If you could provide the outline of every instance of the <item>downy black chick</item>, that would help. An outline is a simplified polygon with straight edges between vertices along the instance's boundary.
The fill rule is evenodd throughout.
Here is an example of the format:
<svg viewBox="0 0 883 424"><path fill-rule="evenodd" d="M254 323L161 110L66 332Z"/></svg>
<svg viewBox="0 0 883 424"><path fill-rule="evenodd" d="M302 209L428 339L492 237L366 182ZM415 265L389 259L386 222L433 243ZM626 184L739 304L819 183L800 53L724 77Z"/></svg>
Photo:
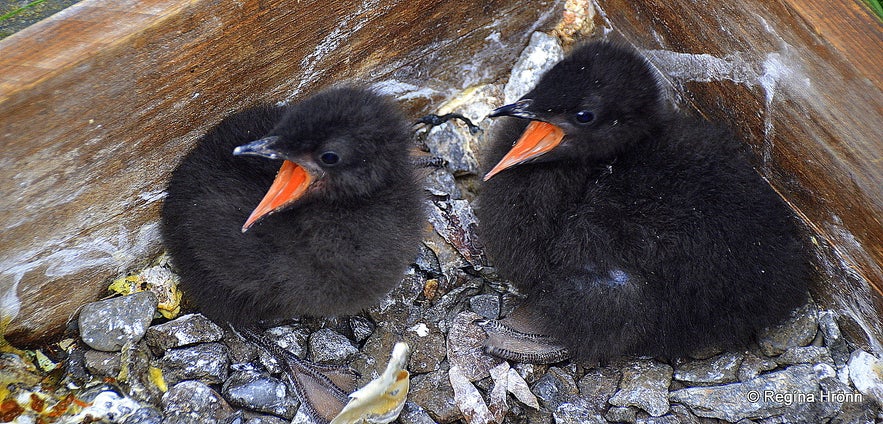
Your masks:
<svg viewBox="0 0 883 424"><path fill-rule="evenodd" d="M330 316L354 314L370 306L400 282L406 268L416 255L423 226L421 195L408 150L412 145L408 123L395 105L368 91L351 88L331 89L290 106L262 106L231 115L206 134L173 172L162 212L162 232L166 246L179 273L183 289L208 318L230 324L251 341L262 344L254 326L263 321L276 321L301 316ZM316 418L328 422L347 400L335 371L288 357L295 389Z"/></svg>
<svg viewBox="0 0 883 424"><path fill-rule="evenodd" d="M485 248L500 273L528 296L525 302L509 321L487 323L489 352L512 359L551 362L565 358L567 353L536 343L543 340L563 346L575 358L588 361L605 360L627 354L679 357L710 346L725 348L748 345L758 331L779 322L806 301L811 272L810 261L791 210L750 165L750 152L725 128L675 112L664 100L653 69L633 49L603 41L580 46L543 76L535 88L513 104L496 109L490 116L509 116L487 152L486 163L496 165L487 172L476 211Z"/></svg>

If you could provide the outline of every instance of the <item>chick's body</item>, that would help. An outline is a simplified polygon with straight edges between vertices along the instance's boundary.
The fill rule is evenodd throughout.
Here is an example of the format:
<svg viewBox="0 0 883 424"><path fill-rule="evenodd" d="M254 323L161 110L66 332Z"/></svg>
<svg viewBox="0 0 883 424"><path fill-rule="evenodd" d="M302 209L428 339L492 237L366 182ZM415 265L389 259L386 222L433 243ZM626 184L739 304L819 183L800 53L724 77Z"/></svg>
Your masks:
<svg viewBox="0 0 883 424"><path fill-rule="evenodd" d="M749 153L727 130L671 112L660 101L655 80L645 62L631 51L602 42L584 46L550 71L526 97L530 115L563 128L564 140L549 153L497 173L485 183L479 196L478 216L486 249L500 272L528 295L525 306L536 312L541 330L559 340L576 358L592 360L631 354L677 357L711 345L726 347L745 345L758 330L782 320L794 308L805 302L810 266L790 210L750 165ZM507 117L486 157L490 165L502 159L525 126L525 122Z"/></svg>
<svg viewBox="0 0 883 424"><path fill-rule="evenodd" d="M250 109L227 118L202 138L173 173L163 211L163 235L186 292L209 318L241 324L290 318L302 315L325 316L356 313L372 305L400 281L406 266L416 253L422 227L419 192L408 156L409 141L406 123L394 106L369 92L352 89L331 90L289 107L267 106ZM246 231L240 230L251 212L258 204L279 170L280 161L232 155L234 148L269 134L281 137L279 152L314 162L327 151L340 156L339 162L319 170L321 174L302 197L291 205L263 218Z"/></svg>

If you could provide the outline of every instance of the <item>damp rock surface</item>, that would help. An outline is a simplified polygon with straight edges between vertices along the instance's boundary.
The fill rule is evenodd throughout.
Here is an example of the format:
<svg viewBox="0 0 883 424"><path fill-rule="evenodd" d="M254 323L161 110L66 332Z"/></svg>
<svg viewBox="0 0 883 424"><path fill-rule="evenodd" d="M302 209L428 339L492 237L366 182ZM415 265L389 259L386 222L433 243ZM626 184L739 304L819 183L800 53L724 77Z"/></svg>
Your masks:
<svg viewBox="0 0 883 424"><path fill-rule="evenodd" d="M163 396L162 405L165 418L164 423L173 424L220 424L229 416L233 414L233 410L220 394L207 385L197 381L184 381L175 385Z"/></svg>
<svg viewBox="0 0 883 424"><path fill-rule="evenodd" d="M85 343L94 349L104 351L119 351L126 342L136 341L142 338L152 320L158 304L156 296L150 292L141 292L126 296L118 297L87 304L82 307L78 320L80 336Z"/></svg>
<svg viewBox="0 0 883 424"><path fill-rule="evenodd" d="M215 342L221 340L224 335L223 331L219 326L200 314L188 314L167 322L150 327L145 334L145 339L148 345L163 351L169 349L200 343Z"/></svg>

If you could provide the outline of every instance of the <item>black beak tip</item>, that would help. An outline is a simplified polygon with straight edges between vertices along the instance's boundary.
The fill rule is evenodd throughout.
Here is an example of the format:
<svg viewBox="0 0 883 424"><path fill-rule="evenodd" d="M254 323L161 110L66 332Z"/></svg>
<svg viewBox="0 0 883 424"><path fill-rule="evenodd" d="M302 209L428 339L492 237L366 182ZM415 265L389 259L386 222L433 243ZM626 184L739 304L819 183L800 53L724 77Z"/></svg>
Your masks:
<svg viewBox="0 0 883 424"><path fill-rule="evenodd" d="M282 159L283 157L274 149L274 145L281 139L277 136L269 136L235 148L232 153L236 156L254 156L263 157L271 159Z"/></svg>
<svg viewBox="0 0 883 424"><path fill-rule="evenodd" d="M514 103L502 106L491 111L488 117L495 118L493 117L508 116L527 119L535 119L536 115L532 112L528 110L533 101L530 99L521 99Z"/></svg>

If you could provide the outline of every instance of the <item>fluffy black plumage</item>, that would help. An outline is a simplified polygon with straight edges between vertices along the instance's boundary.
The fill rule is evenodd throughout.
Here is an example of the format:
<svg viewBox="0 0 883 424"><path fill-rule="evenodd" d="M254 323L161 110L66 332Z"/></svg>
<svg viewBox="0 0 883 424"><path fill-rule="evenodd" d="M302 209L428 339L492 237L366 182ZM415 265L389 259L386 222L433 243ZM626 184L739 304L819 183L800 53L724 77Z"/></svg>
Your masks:
<svg viewBox="0 0 883 424"><path fill-rule="evenodd" d="M393 104L368 91L346 88L327 91L289 107L267 106L254 108L228 117L203 137L173 173L162 212L162 234L181 279L181 285L206 316L218 321L244 325L305 315L324 316L356 313L372 304L401 280L403 271L416 254L422 227L420 194L407 149L411 146L407 121ZM271 185L282 161L233 155L234 148L269 135L276 136L272 148L280 157L305 164L319 175L302 197L286 208L262 218L247 231L240 230Z"/></svg>
<svg viewBox="0 0 883 424"><path fill-rule="evenodd" d="M676 358L707 346L733 347L748 344L758 330L778 322L806 300L812 267L790 209L750 165L749 152L728 130L672 111L664 102L654 74L648 63L631 49L604 42L585 44L547 72L520 102L499 109L494 113L548 122L564 131L564 139L551 151L505 169L486 181L479 195L477 212L484 244L500 273L528 295L524 307L536 313L540 330L556 338L579 360L603 360L628 353ZM486 154L487 165L499 162L528 124L524 119L507 118Z"/></svg>

